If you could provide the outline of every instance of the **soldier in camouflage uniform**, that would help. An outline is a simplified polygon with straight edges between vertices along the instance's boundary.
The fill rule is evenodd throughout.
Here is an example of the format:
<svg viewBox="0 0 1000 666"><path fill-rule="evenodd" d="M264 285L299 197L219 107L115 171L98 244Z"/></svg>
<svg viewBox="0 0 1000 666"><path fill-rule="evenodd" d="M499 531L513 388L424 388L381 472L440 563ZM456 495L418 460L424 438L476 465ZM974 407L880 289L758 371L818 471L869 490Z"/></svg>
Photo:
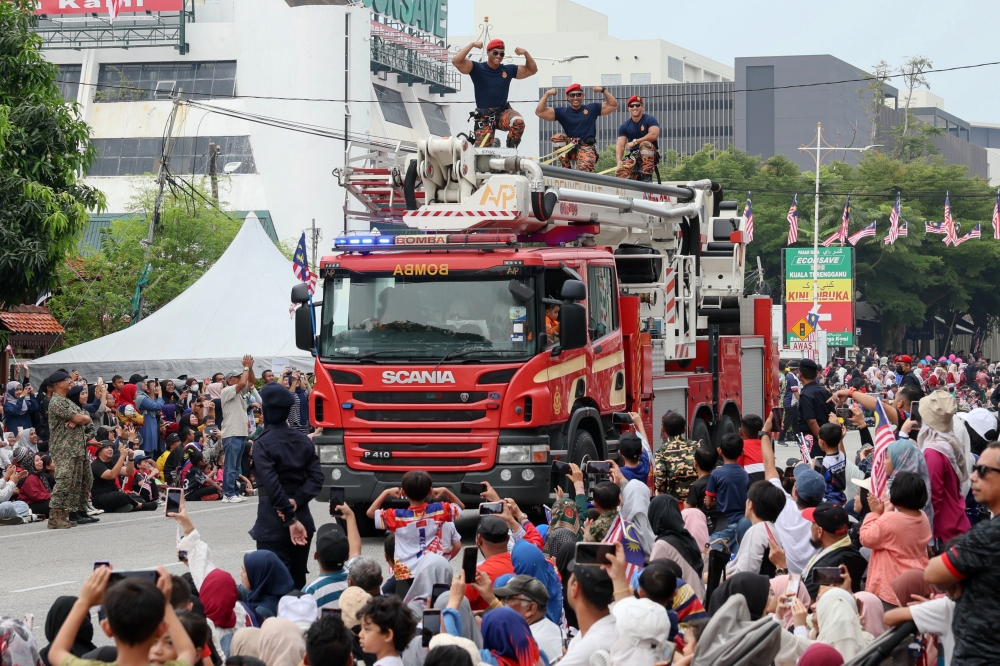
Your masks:
<svg viewBox="0 0 1000 666"><path fill-rule="evenodd" d="M662 417L661 426L661 438L663 442L654 454L654 481L656 494L669 494L675 497L682 506L686 500L690 486L699 478L694 463L694 452L699 443L685 439L686 423L683 417L675 412L669 412Z"/></svg>
<svg viewBox="0 0 1000 666"><path fill-rule="evenodd" d="M85 511L87 496L92 485L93 479L87 455L85 427L91 423L90 415L66 397L70 387L69 374L58 370L49 377L48 384L54 388L48 411L50 431L50 454L55 464L55 484L50 501L50 513L48 528L65 529L76 525L68 519L71 512Z"/></svg>

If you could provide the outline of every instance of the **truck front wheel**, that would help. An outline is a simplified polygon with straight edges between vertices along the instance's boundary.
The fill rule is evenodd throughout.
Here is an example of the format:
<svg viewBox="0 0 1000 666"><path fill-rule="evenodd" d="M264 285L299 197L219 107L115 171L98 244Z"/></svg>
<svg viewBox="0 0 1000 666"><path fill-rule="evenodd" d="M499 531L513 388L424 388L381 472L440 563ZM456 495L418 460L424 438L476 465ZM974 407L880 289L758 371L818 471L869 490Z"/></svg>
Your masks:
<svg viewBox="0 0 1000 666"><path fill-rule="evenodd" d="M587 462L600 460L597 448L591 433L583 429L579 429L575 435L571 449L570 460L584 470ZM572 484L569 484L569 491L571 497L572 495ZM587 476L585 472L584 481L586 487L587 483Z"/></svg>

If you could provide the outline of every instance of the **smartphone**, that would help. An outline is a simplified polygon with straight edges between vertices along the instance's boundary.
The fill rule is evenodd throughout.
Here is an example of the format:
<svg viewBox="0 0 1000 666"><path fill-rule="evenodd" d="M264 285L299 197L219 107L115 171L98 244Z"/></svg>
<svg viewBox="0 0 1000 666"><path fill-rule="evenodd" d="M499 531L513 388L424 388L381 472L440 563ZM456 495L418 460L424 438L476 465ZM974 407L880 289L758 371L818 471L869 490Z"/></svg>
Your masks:
<svg viewBox="0 0 1000 666"><path fill-rule="evenodd" d="M618 425L635 425L631 414L624 412L614 412L612 415L612 423Z"/></svg>
<svg viewBox="0 0 1000 666"><path fill-rule="evenodd" d="M781 432L783 424L783 407L774 407L772 410L772 432Z"/></svg>
<svg viewBox="0 0 1000 666"><path fill-rule="evenodd" d="M332 616L338 619L342 619L342 610L338 608L339 609L329 608L322 608L321 611L321 617L325 617Z"/></svg>
<svg viewBox="0 0 1000 666"><path fill-rule="evenodd" d="M179 550L177 551L178 557L178 561L181 562L187 562L188 551L184 550Z"/></svg>
<svg viewBox="0 0 1000 666"><path fill-rule="evenodd" d="M471 546L464 549L463 553L462 566L465 576L466 583L470 584L475 581L479 552L477 547Z"/></svg>
<svg viewBox="0 0 1000 666"><path fill-rule="evenodd" d="M111 565L110 561L95 561L94 564L94 570L98 569L98 568L103 566L110 567Z"/></svg>
<svg viewBox="0 0 1000 666"><path fill-rule="evenodd" d="M331 487L329 491L329 511L331 516L342 516L341 512L337 510L337 507L345 503L345 489L341 487Z"/></svg>
<svg viewBox="0 0 1000 666"><path fill-rule="evenodd" d="M113 572L109 578L108 583L108 587L121 581L126 578L136 578L150 582L155 585L158 578L157 570L151 569L149 570L125 571L117 572Z"/></svg>
<svg viewBox="0 0 1000 666"><path fill-rule="evenodd" d="M480 515L497 515L502 513L505 506L504 502L485 502L479 505L479 511Z"/></svg>
<svg viewBox="0 0 1000 666"><path fill-rule="evenodd" d="M836 407L836 415L841 418L845 419L850 419L852 415L852 410L849 406Z"/></svg>
<svg viewBox="0 0 1000 666"><path fill-rule="evenodd" d="M179 513L183 490L180 488L166 488L165 515L169 517L173 513Z"/></svg>
<svg viewBox="0 0 1000 666"><path fill-rule="evenodd" d="M607 555L614 555L615 551L615 544L591 543L578 542L576 545L574 560L577 565L598 566L608 564Z"/></svg>
<svg viewBox="0 0 1000 666"><path fill-rule="evenodd" d="M801 574L795 573L789 573L785 591L785 595L791 595L791 598L787 601L787 605L791 605L793 599L797 593L800 583Z"/></svg>
<svg viewBox="0 0 1000 666"><path fill-rule="evenodd" d="M563 475L571 473L571 468L570 464L562 461L557 460L553 460L552 467L552 471L557 474Z"/></svg>
<svg viewBox="0 0 1000 666"><path fill-rule="evenodd" d="M584 471L589 474L609 475L611 470L611 463L606 461L588 461L588 462Z"/></svg>
<svg viewBox="0 0 1000 666"><path fill-rule="evenodd" d="M435 583L432 587L430 606L438 599L440 595L450 591L450 585L441 583Z"/></svg>
<svg viewBox="0 0 1000 666"><path fill-rule="evenodd" d="M474 483L462 482L460 489L460 494L474 496L481 496L481 494L487 492L487 484L483 483Z"/></svg>
<svg viewBox="0 0 1000 666"><path fill-rule="evenodd" d="M423 611L422 622L422 629L421 631L423 647L427 648L434 636L440 633L441 629L441 611L429 609Z"/></svg>
<svg viewBox="0 0 1000 666"><path fill-rule="evenodd" d="M843 581L843 577L839 567L818 567L812 569L813 573L813 580L820 585L839 586Z"/></svg>
<svg viewBox="0 0 1000 666"><path fill-rule="evenodd" d="M911 404L911 409L909 417L912 420L918 423L922 423L921 417L919 413L919 406L918 401L912 401Z"/></svg>

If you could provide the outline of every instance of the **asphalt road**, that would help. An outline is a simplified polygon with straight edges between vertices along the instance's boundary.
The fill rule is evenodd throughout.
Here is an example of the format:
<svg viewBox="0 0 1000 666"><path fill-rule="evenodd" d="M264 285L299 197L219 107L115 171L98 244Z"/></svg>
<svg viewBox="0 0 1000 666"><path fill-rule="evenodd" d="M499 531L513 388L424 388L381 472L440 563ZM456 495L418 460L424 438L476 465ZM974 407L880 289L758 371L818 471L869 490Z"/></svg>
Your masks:
<svg viewBox="0 0 1000 666"><path fill-rule="evenodd" d="M0 587L0 616L24 617L27 613L34 615L34 629L40 647L46 644L43 628L47 611L56 598L63 595L76 595L97 560L108 560L118 570L153 568L164 564L171 573L180 574L186 571L186 566L176 560L175 546L180 535L176 523L164 517L162 511L103 515L99 523L75 527L69 530L48 530L45 522L18 526L0 526L0 551L3 555L4 573ZM256 549L248 533L256 517L257 498L239 504L195 503L188 505L189 515L211 549L213 563L237 577L244 553ZM365 538L363 545L363 555L384 563L382 538ZM459 524L465 545L473 545L476 514L468 511ZM331 520L323 503L313 502L311 508L314 517L320 524ZM777 464L798 454L796 447L777 445ZM848 434L846 448L852 459L860 444L858 434L853 431ZM97 626L96 612L92 612L92 620L95 624L95 642L100 645L110 643ZM458 570L460 559L456 558L452 564ZM319 570L315 564L309 579Z"/></svg>

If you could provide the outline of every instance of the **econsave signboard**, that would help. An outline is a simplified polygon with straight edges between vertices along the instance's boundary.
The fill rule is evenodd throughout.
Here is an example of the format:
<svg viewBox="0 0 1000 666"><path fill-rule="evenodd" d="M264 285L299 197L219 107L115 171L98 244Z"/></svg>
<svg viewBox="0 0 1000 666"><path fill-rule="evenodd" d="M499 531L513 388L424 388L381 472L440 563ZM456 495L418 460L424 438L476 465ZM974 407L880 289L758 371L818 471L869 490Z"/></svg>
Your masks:
<svg viewBox="0 0 1000 666"><path fill-rule="evenodd" d="M818 247L818 328L827 332L827 345L833 347L845 347L854 345L854 331L853 247ZM813 308L813 248L786 248L785 253L785 307L786 343L791 347L797 342L806 340L813 331L808 315Z"/></svg>
<svg viewBox="0 0 1000 666"><path fill-rule="evenodd" d="M113 0L41 0L35 13L48 15L67 14L106 14ZM133 13L150 11L155 12L177 12L182 10L184 0L114 0L118 6L118 13Z"/></svg>

